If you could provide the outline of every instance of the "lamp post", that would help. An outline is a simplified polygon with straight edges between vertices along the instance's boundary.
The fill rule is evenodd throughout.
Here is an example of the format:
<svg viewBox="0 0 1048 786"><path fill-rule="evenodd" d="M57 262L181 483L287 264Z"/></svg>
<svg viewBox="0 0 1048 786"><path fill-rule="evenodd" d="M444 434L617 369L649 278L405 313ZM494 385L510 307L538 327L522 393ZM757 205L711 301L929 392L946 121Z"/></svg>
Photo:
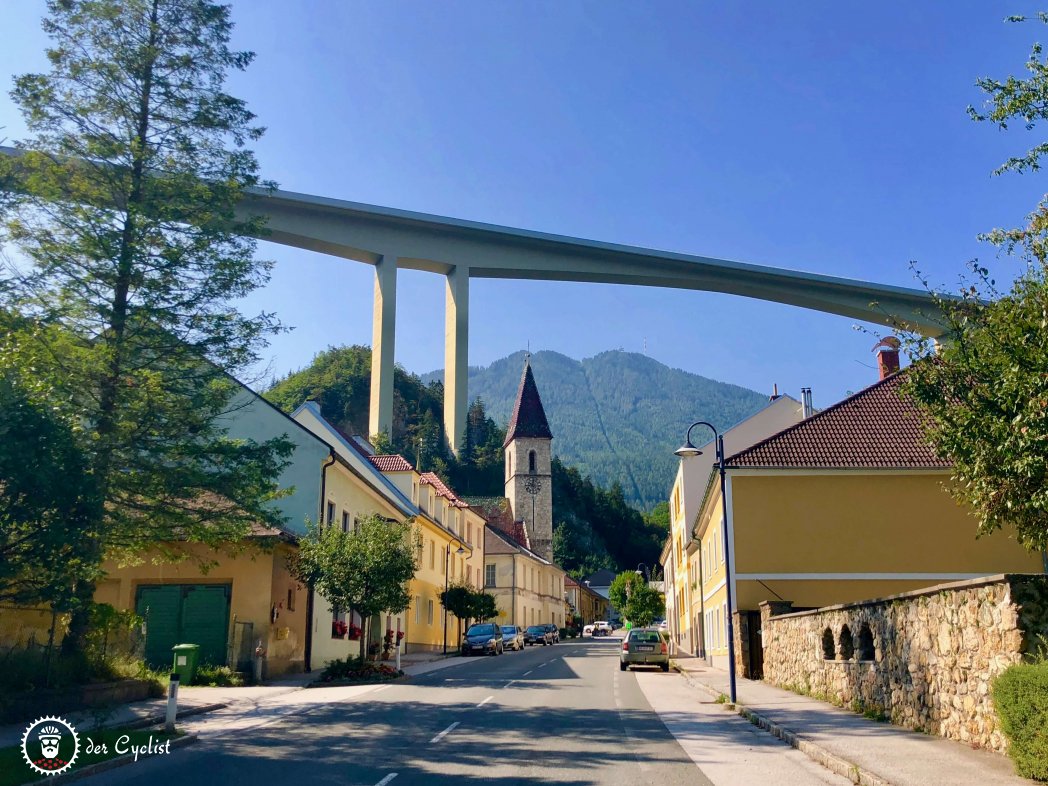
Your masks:
<svg viewBox="0 0 1048 786"><path fill-rule="evenodd" d="M651 582L651 571L646 564L641 562L642 563L638 563L637 568L635 572L639 574L644 577L646 581Z"/></svg>
<svg viewBox="0 0 1048 786"><path fill-rule="evenodd" d="M448 580L449 576L448 568L451 549L451 541L446 545L445 566L445 590L443 606L443 655L447 656L447 619L448 611L446 603L449 584ZM455 553L458 555L465 553L462 542L455 537L453 541L459 544L459 546Z"/></svg>
<svg viewBox="0 0 1048 786"><path fill-rule="evenodd" d="M722 533L725 568L725 583L727 599L727 635L729 670L730 701L736 704L736 668L735 663L732 588L730 549L727 516L725 459L723 438L711 423L703 421L697 421L690 426L687 432L685 445L673 452L682 459L697 456L702 453L690 440L691 430L696 426L702 425L707 427L713 432L716 448L716 458L720 484L722 515Z"/></svg>

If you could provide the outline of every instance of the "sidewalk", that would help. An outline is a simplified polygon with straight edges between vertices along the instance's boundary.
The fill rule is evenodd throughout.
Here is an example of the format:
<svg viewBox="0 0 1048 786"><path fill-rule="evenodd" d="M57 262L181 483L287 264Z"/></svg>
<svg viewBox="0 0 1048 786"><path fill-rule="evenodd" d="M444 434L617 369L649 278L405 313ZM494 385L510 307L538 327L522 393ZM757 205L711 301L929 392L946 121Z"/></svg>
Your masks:
<svg viewBox="0 0 1048 786"><path fill-rule="evenodd" d="M740 678L737 682L737 696L740 712L749 711L750 720L765 728L772 724L780 728L771 730L818 762L856 782L873 786L966 786L973 783L982 786L1013 786L1033 783L1014 774L1011 760L1004 756L971 748L960 743L910 731L887 723L880 723L820 701L758 682ZM673 660L675 666L689 684L716 696L729 693L728 672L709 667L699 658L680 657Z"/></svg>
<svg viewBox="0 0 1048 786"><path fill-rule="evenodd" d="M302 690L311 682L319 677L321 669L308 673L291 674L258 686L227 687L184 686L179 688L178 705L178 718L182 718L231 707L251 711L277 697ZM166 711L167 696L105 708L68 713L65 718L80 732L100 727L113 727L144 726L162 722ZM401 666L406 675L419 675L463 662L457 655L445 657L433 652L401 656ZM26 722L0 726L0 748L18 745L25 730ZM47 707L41 707L39 715L46 715L49 711Z"/></svg>

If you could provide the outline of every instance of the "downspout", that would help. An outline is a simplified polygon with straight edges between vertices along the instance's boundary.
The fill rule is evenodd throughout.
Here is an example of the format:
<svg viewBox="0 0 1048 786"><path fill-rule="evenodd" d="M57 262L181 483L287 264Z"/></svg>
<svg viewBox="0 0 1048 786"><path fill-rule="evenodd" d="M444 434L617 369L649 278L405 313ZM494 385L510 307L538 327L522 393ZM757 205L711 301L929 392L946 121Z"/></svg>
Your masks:
<svg viewBox="0 0 1048 786"><path fill-rule="evenodd" d="M703 555L703 544L701 538L699 538L697 552L699 561L698 580L698 590L700 599L699 632L699 657L706 659L705 636L705 608L704 585L705 578L703 571L704 564Z"/></svg>
<svg viewBox="0 0 1048 786"><path fill-rule="evenodd" d="M314 627L316 623L314 619L315 599L315 588L311 581L308 586L306 612L307 620L304 657L304 670L308 672L312 671L311 662ZM318 519L321 527L324 522L324 507L326 499L326 478L327 470L336 462L335 450L329 448L329 461L322 465L322 469Z"/></svg>

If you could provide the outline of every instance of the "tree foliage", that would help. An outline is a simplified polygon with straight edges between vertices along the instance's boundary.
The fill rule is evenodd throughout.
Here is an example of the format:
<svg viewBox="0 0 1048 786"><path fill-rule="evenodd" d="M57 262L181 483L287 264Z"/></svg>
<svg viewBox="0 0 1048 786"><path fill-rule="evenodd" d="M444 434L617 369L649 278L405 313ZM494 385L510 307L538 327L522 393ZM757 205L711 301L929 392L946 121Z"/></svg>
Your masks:
<svg viewBox="0 0 1048 786"><path fill-rule="evenodd" d="M58 419L46 406L47 390L22 384L8 371L0 376L0 601L24 604L44 603L59 611L70 611L77 579L94 577L98 566L84 557L95 551L98 498L92 477L87 470L87 461L69 425Z"/></svg>
<svg viewBox="0 0 1048 786"><path fill-rule="evenodd" d="M1042 201L1021 228L993 230L984 238L1022 265L1011 286L999 287L989 269L974 261L970 266L972 273L957 297L935 297L943 313L947 335L939 347L918 335L902 333L914 361L908 374L907 391L925 412L928 435L939 454L953 463L951 492L974 511L980 535L1013 525L1019 541L1030 550L1048 548L1048 278L1048 205ZM1021 121L1029 131L1048 118L1048 63L1039 44L1034 46L1026 65L1029 74L1026 78L980 79L978 84L988 95L986 112L969 109L975 120L992 122L1006 130L1012 121ZM997 172L1038 170L1048 143L1038 143L1025 154L1009 159Z"/></svg>
<svg viewBox="0 0 1048 786"><path fill-rule="evenodd" d="M397 522L373 514L359 520L353 530L346 532L335 526L319 527L309 523L306 536L301 540L298 553L290 558L289 568L298 579L308 584L326 598L332 605L344 610L353 609L363 618L360 652L361 662L365 658L369 619L379 613L398 614L409 607L411 600L409 585L419 566L420 535L410 522Z"/></svg>
<svg viewBox="0 0 1048 786"><path fill-rule="evenodd" d="M467 623L471 620L483 621L494 617L498 614L497 602L494 596L482 590L477 590L467 583L459 582L449 586L447 590L440 593L440 602L445 608L459 619Z"/></svg>
<svg viewBox="0 0 1048 786"><path fill-rule="evenodd" d="M661 593L649 586L642 575L634 571L625 571L616 576L609 588L609 598L614 607L619 610L628 621L637 626L645 626L665 615L665 599Z"/></svg>
<svg viewBox="0 0 1048 786"><path fill-rule="evenodd" d="M104 550L140 550L169 539L222 543L244 536L253 521L278 522L267 501L290 445L281 440L259 445L229 439L223 425L238 387L227 375L251 366L267 334L279 328L272 316L244 317L231 303L267 281L271 265L253 258L261 221L235 212L245 189L259 185L256 160L246 145L263 134L243 102L223 90L228 73L246 68L253 54L230 49L229 7L202 0L51 0L43 26L50 39L48 73L18 76L12 94L32 136L18 143L24 155L0 159L0 181L17 185L18 193L2 227L24 260L8 274L10 304L32 328L3 335L4 361L49 380L54 408L69 422L83 423L80 444L104 504L92 526L100 534L84 562L98 564ZM67 643L82 643L86 617L75 616ZM94 584L85 580L76 592L89 600Z"/></svg>

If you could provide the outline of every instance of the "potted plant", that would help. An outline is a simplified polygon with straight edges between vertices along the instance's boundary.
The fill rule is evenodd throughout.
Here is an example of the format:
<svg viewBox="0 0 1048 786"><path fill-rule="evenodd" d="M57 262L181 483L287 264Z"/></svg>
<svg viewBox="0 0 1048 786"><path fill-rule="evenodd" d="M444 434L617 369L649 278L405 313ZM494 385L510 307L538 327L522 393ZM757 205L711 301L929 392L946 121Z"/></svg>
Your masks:
<svg viewBox="0 0 1048 786"><path fill-rule="evenodd" d="M360 639L362 632L361 628L355 624L351 624L348 628L348 636L349 640L356 641Z"/></svg>

